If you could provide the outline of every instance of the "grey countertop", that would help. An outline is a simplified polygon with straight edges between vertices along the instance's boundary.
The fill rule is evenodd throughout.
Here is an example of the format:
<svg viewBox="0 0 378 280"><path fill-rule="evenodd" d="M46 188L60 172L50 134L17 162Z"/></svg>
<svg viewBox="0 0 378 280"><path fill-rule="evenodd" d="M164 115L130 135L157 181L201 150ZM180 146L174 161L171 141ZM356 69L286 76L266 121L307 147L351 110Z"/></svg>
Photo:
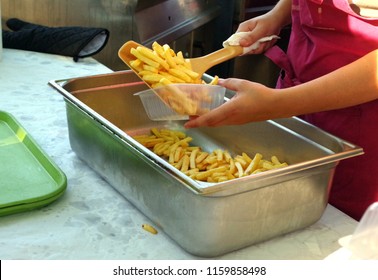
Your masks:
<svg viewBox="0 0 378 280"><path fill-rule="evenodd" d="M65 194L53 203L40 209L27 212L0 217L0 259L96 259L103 260L132 259L136 260L153 259L199 259L183 250L163 232L154 235L142 229L141 224L151 222L76 156L70 148L64 100L53 88L48 85L48 81L99 74L110 73L110 69L90 58L75 63L72 58L18 50L4 49L0 63L0 110L12 114L32 136L38 144L62 170L66 174L68 185ZM354 232L357 222L333 207L328 205L321 219L305 229L298 231L218 257L217 259L224 259L307 260L323 259L339 249L338 239ZM0 161L0 166L5 163Z"/></svg>

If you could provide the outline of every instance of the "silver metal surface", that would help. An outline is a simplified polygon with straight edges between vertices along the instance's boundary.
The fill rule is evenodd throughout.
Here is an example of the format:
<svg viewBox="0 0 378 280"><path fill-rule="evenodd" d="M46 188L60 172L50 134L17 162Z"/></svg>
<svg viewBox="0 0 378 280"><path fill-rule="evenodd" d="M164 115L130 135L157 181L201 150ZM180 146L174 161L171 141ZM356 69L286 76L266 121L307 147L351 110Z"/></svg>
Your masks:
<svg viewBox="0 0 378 280"><path fill-rule="evenodd" d="M70 142L75 153L181 246L192 254L205 257L213 257L257 243L313 224L320 218L327 204L328 196L335 168L340 160L362 154L361 148L329 134L296 118L278 120L217 128L192 129L185 132L193 138L195 143L205 149L212 150L217 147L224 148L235 154L260 152L266 157L274 155L289 163L289 167L217 184L202 183L191 179L171 166L167 162L133 140L132 136L148 131L153 127L162 127L184 130L182 122L154 122L148 119L139 98L133 94L146 88L131 71L123 71L110 74L59 81L51 81L50 84L62 94L66 100Z"/></svg>
<svg viewBox="0 0 378 280"><path fill-rule="evenodd" d="M135 11L135 25L137 32L137 41L144 45L150 46L155 40L163 43L168 43L173 41L205 24L218 16L220 7L216 5L216 1L183 0L185 1L138 1Z"/></svg>

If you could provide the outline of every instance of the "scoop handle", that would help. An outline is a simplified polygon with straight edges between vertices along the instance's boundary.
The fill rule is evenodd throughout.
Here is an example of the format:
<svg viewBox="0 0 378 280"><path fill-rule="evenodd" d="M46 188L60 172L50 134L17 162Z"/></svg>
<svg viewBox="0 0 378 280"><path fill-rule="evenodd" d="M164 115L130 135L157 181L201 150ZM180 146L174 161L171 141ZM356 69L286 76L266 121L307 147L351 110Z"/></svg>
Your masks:
<svg viewBox="0 0 378 280"><path fill-rule="evenodd" d="M243 54L243 47L239 46L230 46L218 50L207 55L200 57L190 59L192 70L200 74L204 73L209 69L214 66Z"/></svg>

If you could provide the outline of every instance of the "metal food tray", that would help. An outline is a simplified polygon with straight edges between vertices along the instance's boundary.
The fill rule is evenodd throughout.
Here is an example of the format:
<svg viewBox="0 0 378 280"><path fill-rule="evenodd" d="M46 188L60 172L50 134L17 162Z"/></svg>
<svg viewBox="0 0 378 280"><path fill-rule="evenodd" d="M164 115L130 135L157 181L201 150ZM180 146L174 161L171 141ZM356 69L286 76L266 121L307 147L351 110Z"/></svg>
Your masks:
<svg viewBox="0 0 378 280"><path fill-rule="evenodd" d="M246 153L252 155L257 152L261 153L266 159L275 154L280 160L290 163L288 167L265 172L221 183L205 183L193 180L176 169L167 162L134 140L132 136L148 132L152 127L184 130L183 121L154 122L147 117L140 99L133 94L148 88L132 71L120 71L109 74L53 81L49 84L62 94L66 102L67 117L71 147L80 158L89 165L184 249L194 255L205 257L213 257L309 226L319 220L325 210L335 168L340 160L359 155L363 153L361 148L321 130L297 118L292 118L253 123L239 126L229 126L213 128L202 128L186 130L186 134L193 138L193 145L198 145L208 152L220 147L236 154ZM233 92L226 92L227 97L232 96Z"/></svg>

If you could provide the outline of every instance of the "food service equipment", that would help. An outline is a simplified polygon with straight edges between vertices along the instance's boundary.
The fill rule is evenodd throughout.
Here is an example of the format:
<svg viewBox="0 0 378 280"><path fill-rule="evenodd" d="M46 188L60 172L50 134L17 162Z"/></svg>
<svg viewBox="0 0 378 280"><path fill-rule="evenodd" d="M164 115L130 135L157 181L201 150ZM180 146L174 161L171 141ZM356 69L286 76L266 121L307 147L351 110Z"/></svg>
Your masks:
<svg viewBox="0 0 378 280"><path fill-rule="evenodd" d="M216 148L226 149L234 154L259 152L268 158L273 155L288 163L289 167L265 172L220 183L210 184L193 180L188 177L133 139L134 135L148 132L152 127L175 129L184 131L183 121L154 122L149 119L139 98L133 94L148 88L132 71L122 71L107 74L53 81L49 84L62 94L66 105L70 144L74 152L122 195L143 213L152 220L158 229L163 231L189 253L203 257L214 257L294 231L302 229L313 224L320 219L326 207L335 169L340 161L364 153L360 147L341 139L295 117L291 118L252 123L236 126L190 129L185 132L194 139L192 143L210 151ZM228 92L225 96L232 96L233 92Z"/></svg>

